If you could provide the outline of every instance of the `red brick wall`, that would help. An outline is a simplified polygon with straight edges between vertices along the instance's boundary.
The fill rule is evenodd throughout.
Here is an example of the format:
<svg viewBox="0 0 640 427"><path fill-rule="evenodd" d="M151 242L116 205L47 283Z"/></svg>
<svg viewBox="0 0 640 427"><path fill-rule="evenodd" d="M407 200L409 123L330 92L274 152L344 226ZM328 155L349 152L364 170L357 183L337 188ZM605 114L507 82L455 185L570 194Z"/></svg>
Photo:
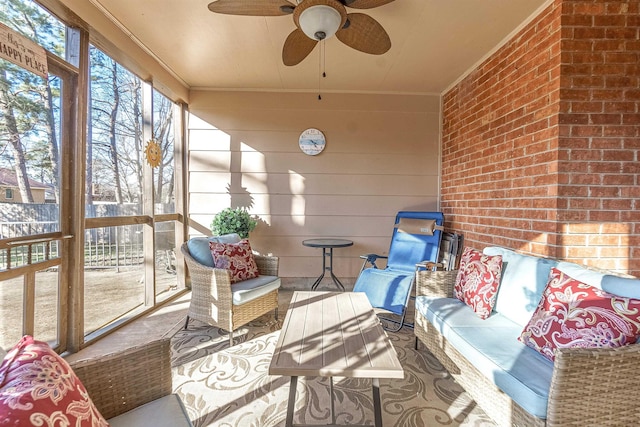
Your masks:
<svg viewBox="0 0 640 427"><path fill-rule="evenodd" d="M449 227L463 233L469 246L480 248L489 245L500 245L528 253L561 258L639 275L640 268L640 193L638 154L640 147L640 1L579 1L557 0L462 81L443 95L442 209Z"/></svg>
<svg viewBox="0 0 640 427"><path fill-rule="evenodd" d="M562 38L561 99L559 119L559 194L561 202L558 218L561 225L562 241L558 255L564 258L580 262L601 265L605 268L631 272L635 275L640 274L640 191L638 153L640 149L640 1L608 2L564 1L562 13Z"/></svg>
<svg viewBox="0 0 640 427"><path fill-rule="evenodd" d="M553 255L547 248L556 244L557 163L558 121L560 86L560 8L555 6L549 8L457 85L443 96L443 122L442 207L448 226L464 233L467 245L479 248L488 245L499 245L530 252Z"/></svg>

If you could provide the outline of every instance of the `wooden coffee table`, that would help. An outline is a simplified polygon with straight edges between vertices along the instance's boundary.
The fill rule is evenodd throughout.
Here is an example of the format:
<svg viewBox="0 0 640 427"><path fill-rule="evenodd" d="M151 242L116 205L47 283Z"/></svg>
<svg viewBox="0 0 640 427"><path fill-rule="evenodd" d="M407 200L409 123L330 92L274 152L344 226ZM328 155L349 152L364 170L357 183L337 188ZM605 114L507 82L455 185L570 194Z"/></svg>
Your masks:
<svg viewBox="0 0 640 427"><path fill-rule="evenodd" d="M364 293L321 292L299 291L293 294L273 356L269 369L269 374L291 376L286 423L287 427L293 426L297 380L299 376L330 377L331 411L331 425L335 425L333 383L332 376L362 378L372 378L372 388L375 426L382 427L382 421L379 384L379 378L404 378L404 372L396 353Z"/></svg>

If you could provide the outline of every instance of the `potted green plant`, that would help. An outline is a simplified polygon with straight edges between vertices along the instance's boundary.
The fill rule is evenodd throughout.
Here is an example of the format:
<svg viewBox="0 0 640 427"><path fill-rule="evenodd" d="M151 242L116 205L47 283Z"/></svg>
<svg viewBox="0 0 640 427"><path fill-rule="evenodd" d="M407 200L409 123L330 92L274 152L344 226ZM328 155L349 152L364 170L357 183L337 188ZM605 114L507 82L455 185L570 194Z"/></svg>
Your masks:
<svg viewBox="0 0 640 427"><path fill-rule="evenodd" d="M228 207L216 214L211 224L211 229L214 235L222 235L232 233L236 233L243 239L248 238L249 234L257 225L257 221L253 218L251 216L245 208L235 208Z"/></svg>

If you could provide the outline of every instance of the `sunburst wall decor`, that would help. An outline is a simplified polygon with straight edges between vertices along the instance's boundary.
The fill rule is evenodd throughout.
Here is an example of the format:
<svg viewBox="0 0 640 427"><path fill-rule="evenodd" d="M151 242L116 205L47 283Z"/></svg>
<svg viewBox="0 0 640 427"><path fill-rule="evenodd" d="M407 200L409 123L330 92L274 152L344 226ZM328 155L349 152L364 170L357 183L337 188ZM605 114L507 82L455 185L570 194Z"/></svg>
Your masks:
<svg viewBox="0 0 640 427"><path fill-rule="evenodd" d="M160 163L162 158L162 151L160 145L154 140L150 140L147 144L145 150L146 160L149 165L153 168L157 167Z"/></svg>

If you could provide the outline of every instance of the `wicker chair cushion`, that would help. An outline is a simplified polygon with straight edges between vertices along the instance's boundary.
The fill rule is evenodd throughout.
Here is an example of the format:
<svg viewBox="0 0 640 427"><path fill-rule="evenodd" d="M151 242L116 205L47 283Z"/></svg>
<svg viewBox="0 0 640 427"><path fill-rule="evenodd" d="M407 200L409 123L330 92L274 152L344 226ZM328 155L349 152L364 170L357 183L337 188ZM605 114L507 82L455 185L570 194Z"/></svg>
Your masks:
<svg viewBox="0 0 640 427"><path fill-rule="evenodd" d="M224 235L209 237L196 237L192 238L187 241L187 246L192 257L201 264L205 265L209 267L214 267L214 263L209 244L210 242L225 243L235 243L240 242L241 238L237 233L232 233Z"/></svg>
<svg viewBox="0 0 640 427"><path fill-rule="evenodd" d="M519 338L523 343L539 352L550 360L554 361L556 348L614 348L635 343L640 335L640 300L620 297L603 291L593 286L585 284L554 268L551 271L548 285L533 316Z"/></svg>
<svg viewBox="0 0 640 427"><path fill-rule="evenodd" d="M557 266L557 261L542 258L519 254L511 250L499 247L487 247L482 252L487 255L502 255L502 270L501 281L495 306L495 310L523 327L527 324L537 306L546 285L551 267Z"/></svg>
<svg viewBox="0 0 640 427"><path fill-rule="evenodd" d="M502 257L499 255L494 256L486 255L472 248L468 247L464 249L454 289L455 296L473 309L473 310L481 319L485 319L489 317L495 305L502 267Z"/></svg>
<svg viewBox="0 0 640 427"><path fill-rule="evenodd" d="M546 418L548 397L553 367L552 363L517 340L522 327L499 313L495 313L486 320L481 319L468 307L462 302L454 298L447 298L418 296L415 303L416 311L420 312L470 363L505 392L508 396L530 413L541 418Z"/></svg>
<svg viewBox="0 0 640 427"><path fill-rule="evenodd" d="M89 397L83 384L66 361L53 351L47 343L35 340L30 336L24 336L8 353L0 366L0 425L59 425L107 427L107 423Z"/></svg>
<svg viewBox="0 0 640 427"><path fill-rule="evenodd" d="M275 276L268 276L262 275L255 278L235 283L232 287L232 301L234 305L241 305L251 301L279 288L281 286L281 282L279 278Z"/></svg>
<svg viewBox="0 0 640 427"><path fill-rule="evenodd" d="M185 408L178 396L175 394L170 394L138 407L130 411L108 420L111 427L151 426L156 427L192 427Z"/></svg>

